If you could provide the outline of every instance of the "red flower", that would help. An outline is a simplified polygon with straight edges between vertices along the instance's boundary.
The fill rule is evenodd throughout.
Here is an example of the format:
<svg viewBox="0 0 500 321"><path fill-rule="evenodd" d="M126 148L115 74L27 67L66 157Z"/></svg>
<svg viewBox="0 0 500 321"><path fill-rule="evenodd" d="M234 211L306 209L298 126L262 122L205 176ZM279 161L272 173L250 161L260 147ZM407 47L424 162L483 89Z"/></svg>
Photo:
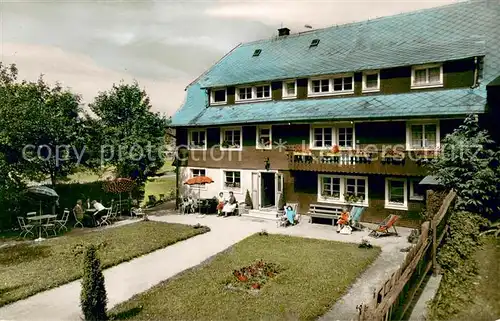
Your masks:
<svg viewBox="0 0 500 321"><path fill-rule="evenodd" d="M255 289L260 289L260 284L256 283L254 283L253 285L252 283L252 288Z"/></svg>
<svg viewBox="0 0 500 321"><path fill-rule="evenodd" d="M332 152L335 153L339 153L340 151L340 149L338 145L334 145L332 148Z"/></svg>

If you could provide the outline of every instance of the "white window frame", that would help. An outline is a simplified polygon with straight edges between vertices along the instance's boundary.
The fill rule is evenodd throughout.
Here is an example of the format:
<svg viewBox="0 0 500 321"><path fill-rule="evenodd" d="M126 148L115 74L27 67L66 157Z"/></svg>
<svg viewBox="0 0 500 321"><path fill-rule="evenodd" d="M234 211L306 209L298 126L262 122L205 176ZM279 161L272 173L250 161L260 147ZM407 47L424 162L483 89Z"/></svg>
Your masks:
<svg viewBox="0 0 500 321"><path fill-rule="evenodd" d="M196 170L201 170L205 171L205 177L207 173L207 169L205 168L198 168L192 167L194 168L190 168L189 172L190 178L191 178L195 177L193 172ZM206 190L207 188L207 184L202 184L204 185L191 185L190 187L194 189Z"/></svg>
<svg viewBox="0 0 500 321"><path fill-rule="evenodd" d="M363 72L362 87L362 92L365 93L376 92L380 91L380 70L371 70L369 71L365 71ZM370 75L375 75L373 74L377 74L377 87L375 88L367 88L367 76Z"/></svg>
<svg viewBox="0 0 500 321"><path fill-rule="evenodd" d="M242 172L241 170L225 169L221 169L221 180L222 184L221 189L225 191L231 191L235 192L240 193L242 189ZM226 173L228 172L238 172L240 175L240 187L226 187Z"/></svg>
<svg viewBox="0 0 500 321"><path fill-rule="evenodd" d="M367 176L352 176L338 175L318 174L318 180L317 185L318 183L317 200L318 202L339 204L340 205L345 205L354 204L360 206L369 207L369 187L368 189L369 180ZM363 200L363 202L349 203L345 201L344 197L346 189L346 183L347 179L361 179L365 180L365 197ZM340 178L340 193L339 198L325 197L321 195L322 185L322 181L324 177L335 178Z"/></svg>
<svg viewBox="0 0 500 321"><path fill-rule="evenodd" d="M429 64L412 66L411 77L411 89L429 88L442 87L443 87L444 83L443 82L443 66L440 62L435 64ZM438 83L429 83L428 80L428 70L426 73L427 77L426 78L426 83L424 84L416 84L414 83L415 79L415 72L416 70L420 70L432 68L436 68L434 67L440 67L440 79Z"/></svg>
<svg viewBox="0 0 500 321"><path fill-rule="evenodd" d="M227 104L227 88L212 88L210 91L210 105L216 106L217 105L222 105ZM220 102L215 102L215 98L214 91L218 91L220 90L224 90L225 94L225 100Z"/></svg>
<svg viewBox="0 0 500 321"><path fill-rule="evenodd" d="M424 195L416 195L415 192L413 183L417 182L416 183L418 184L421 180L422 179L410 178L409 181L409 186L410 190L409 197L410 200L421 201L425 200L424 199Z"/></svg>
<svg viewBox="0 0 500 321"><path fill-rule="evenodd" d="M295 80L287 80L283 81L282 90L282 98L285 99L292 99L297 98L297 80L293 79ZM287 84L291 84L289 83L294 83L294 95L289 95L287 92Z"/></svg>
<svg viewBox="0 0 500 321"><path fill-rule="evenodd" d="M356 176L336 175L318 174L318 202L326 203L330 203L342 205L356 204L356 205L368 207L369 206L368 185L368 176ZM347 179L361 179L365 180L365 197L363 200L363 202L349 203L345 201L344 196L345 192L347 189L346 183ZM326 197L321 194L321 190L324 177L336 178L340 178L340 193L339 198Z"/></svg>
<svg viewBox="0 0 500 321"><path fill-rule="evenodd" d="M223 127L221 128L220 137L220 150L232 150L241 151L243 146L243 133L242 126L238 126L234 127ZM234 130L239 130L240 132L240 146L237 148L231 148L233 147L226 148L222 146L225 138L225 132L228 131L236 131Z"/></svg>
<svg viewBox="0 0 500 321"><path fill-rule="evenodd" d="M331 76L326 76L309 78L308 83L308 96L311 97L332 96L335 95L343 95L354 94L355 81L354 80L354 73L345 73L343 74L339 74ZM334 85L334 79L343 78L348 78L352 78L352 90L333 91ZM329 90L326 92L320 92L316 93L313 91L313 87L312 82L318 80L329 80Z"/></svg>
<svg viewBox="0 0 500 321"><path fill-rule="evenodd" d="M196 128L192 129L189 129L188 134L188 149L191 150L207 150L207 132L206 128ZM202 148L192 147L191 143L192 141L192 136L193 132L204 132L205 138L205 143L203 147Z"/></svg>
<svg viewBox="0 0 500 321"><path fill-rule="evenodd" d="M441 140L440 133L440 121L438 120L420 120L418 121L407 121L406 124L406 150L410 151L423 150L435 151L440 149L440 144ZM435 125L436 127L436 138L435 147L434 149L424 148L414 148L412 145L412 137L411 126L414 125ZM425 138L425 134L423 130L422 134Z"/></svg>
<svg viewBox="0 0 500 321"><path fill-rule="evenodd" d="M356 145L356 140L355 127L354 123L319 123L310 126L310 132L309 149L314 150L330 150L333 146L337 145L340 150L350 150L355 149ZM314 146L314 128L332 128L332 147L318 147ZM339 134L339 128L346 128L349 127L353 129L352 147L341 147L338 140Z"/></svg>
<svg viewBox="0 0 500 321"><path fill-rule="evenodd" d="M272 148L272 127L271 125L267 125L265 126L257 126L256 129L256 149L267 150L271 150ZM260 143L260 129L269 129L269 139L271 143L269 146L262 146Z"/></svg>
<svg viewBox="0 0 500 321"><path fill-rule="evenodd" d="M407 179L405 178L401 178L387 177L385 180L385 208L387 209L404 210L408 210L408 186ZM399 181L404 183L403 188L404 199L403 204L397 203L391 203L389 200L389 182L391 181Z"/></svg>
<svg viewBox="0 0 500 321"><path fill-rule="evenodd" d="M239 86L235 88L235 103L255 102L256 101L267 101L272 100L272 87L270 83L262 83L249 86L251 85L243 86ZM263 87L261 86L265 86L269 87L269 97L267 97L257 98L257 87ZM251 88L252 96L252 98L248 99L241 99L240 96L240 89L242 89L243 88Z"/></svg>

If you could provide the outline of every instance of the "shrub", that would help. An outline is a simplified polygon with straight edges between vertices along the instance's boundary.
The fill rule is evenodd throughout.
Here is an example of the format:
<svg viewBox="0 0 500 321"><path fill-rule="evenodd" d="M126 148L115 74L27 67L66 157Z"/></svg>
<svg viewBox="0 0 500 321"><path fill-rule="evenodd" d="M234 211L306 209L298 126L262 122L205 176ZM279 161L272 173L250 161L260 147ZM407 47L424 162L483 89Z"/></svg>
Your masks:
<svg viewBox="0 0 500 321"><path fill-rule="evenodd" d="M245 200L245 204L249 209L253 209L253 203L248 189L246 192Z"/></svg>
<svg viewBox="0 0 500 321"><path fill-rule="evenodd" d="M360 243L358 246L360 248L365 248L369 249L373 248L373 247L370 242L366 239L362 239L361 245Z"/></svg>
<svg viewBox="0 0 500 321"><path fill-rule="evenodd" d="M83 265L84 271L82 281L82 286L80 298L81 306L85 320L90 321L107 320L106 308L107 302L107 295L106 293L104 277L102 272L100 260L97 256L97 248L99 248L92 244L85 249Z"/></svg>
<svg viewBox="0 0 500 321"><path fill-rule="evenodd" d="M284 210L284 208L286 204L284 193L281 193L278 204L278 210Z"/></svg>

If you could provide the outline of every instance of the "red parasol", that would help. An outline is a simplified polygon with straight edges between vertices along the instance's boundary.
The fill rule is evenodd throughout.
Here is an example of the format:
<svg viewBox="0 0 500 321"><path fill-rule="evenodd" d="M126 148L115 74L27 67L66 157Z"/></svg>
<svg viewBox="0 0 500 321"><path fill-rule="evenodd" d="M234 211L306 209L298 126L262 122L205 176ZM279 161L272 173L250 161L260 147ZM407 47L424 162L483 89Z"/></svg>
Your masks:
<svg viewBox="0 0 500 321"><path fill-rule="evenodd" d="M189 185L202 185L214 183L214 182L210 177L204 176L195 176L185 181L184 184ZM199 189L199 199L201 198L200 195L201 193L201 189ZM200 207L198 206L199 211L200 211Z"/></svg>
<svg viewBox="0 0 500 321"><path fill-rule="evenodd" d="M132 191L135 185L135 181L131 179L127 178L116 178L116 179L103 182L103 188L106 192L111 193L118 193L119 195L119 200L121 204L121 193L125 192L129 192Z"/></svg>

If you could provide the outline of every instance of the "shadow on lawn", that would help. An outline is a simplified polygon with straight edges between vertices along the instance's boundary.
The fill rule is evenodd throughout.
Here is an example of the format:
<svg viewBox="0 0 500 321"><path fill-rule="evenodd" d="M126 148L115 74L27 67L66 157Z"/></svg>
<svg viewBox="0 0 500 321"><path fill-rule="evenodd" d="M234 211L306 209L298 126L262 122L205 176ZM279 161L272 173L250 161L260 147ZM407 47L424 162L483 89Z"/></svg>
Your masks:
<svg viewBox="0 0 500 321"><path fill-rule="evenodd" d="M35 260L37 260L42 257L46 257L50 256L51 252L50 247L46 245L23 243L3 248L0 252L0 265L15 265L21 263L29 262Z"/></svg>
<svg viewBox="0 0 500 321"><path fill-rule="evenodd" d="M10 287L0 288L0 296L2 296L9 293L9 292L14 291L25 286L24 284L20 285Z"/></svg>
<svg viewBox="0 0 500 321"><path fill-rule="evenodd" d="M142 311L143 307L142 306L139 306L132 308L122 312L116 314L112 314L109 316L110 320L125 320L131 318L132 318L137 315Z"/></svg>

